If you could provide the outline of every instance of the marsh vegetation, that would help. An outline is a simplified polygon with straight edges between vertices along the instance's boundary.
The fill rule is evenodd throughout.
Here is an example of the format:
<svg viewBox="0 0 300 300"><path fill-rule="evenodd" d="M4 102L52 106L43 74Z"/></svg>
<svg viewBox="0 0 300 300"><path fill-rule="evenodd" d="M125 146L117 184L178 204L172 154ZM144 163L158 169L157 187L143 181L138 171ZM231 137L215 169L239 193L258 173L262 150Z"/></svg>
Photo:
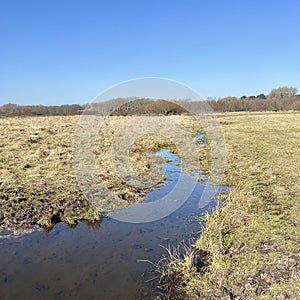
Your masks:
<svg viewBox="0 0 300 300"><path fill-rule="evenodd" d="M84 196L78 186L73 167L72 154L73 137L76 124L79 120L79 116L57 116L55 117L27 117L5 118L0 119L1 124L0 149L1 153L0 198L0 229L8 230L21 228L42 227L50 229L57 223L62 221L72 226L77 224L78 220L85 220L92 223L100 220L102 212L96 209ZM150 191L152 182L162 182L164 177L160 170L163 160L157 159L152 166L152 173L155 178L151 181L147 187L141 189L133 187L120 178L115 169L111 149L115 135L132 117L121 117L115 116L107 119L105 124L100 131L93 151L96 156L96 162L99 173L108 189L122 199L126 200L128 204L139 201ZM138 175L146 175L149 171L149 158L148 154L167 147L173 151L177 151L170 140L153 133L139 138L132 146L129 155L130 164ZM199 130L199 124L187 116L174 116L178 123L182 123L192 135L195 130ZM199 159L204 161L208 154L203 147L199 149ZM146 117L150 122L157 123L160 117ZM143 125L143 117L139 117L138 123Z"/></svg>
<svg viewBox="0 0 300 300"><path fill-rule="evenodd" d="M299 299L300 284L299 277L299 246L300 242L299 229L300 212L299 201L300 114L296 112L242 113L217 114L225 135L227 155L227 167L223 185L232 187L230 193L221 196L227 207L218 207L215 212L204 217L205 225L199 240L188 248L184 248L184 256L169 248L169 257L164 259L159 267L161 274L160 286L164 288L166 298L173 299ZM78 116L58 116L56 117L33 117L1 118L1 131L0 224L0 230L39 227L52 228L56 223L62 221L74 226L80 219L98 223L102 214L87 201L78 187L72 167L72 139ZM109 118L107 123L101 130L95 149L98 170L111 191L131 203L141 200L150 190L139 190L125 183L114 173L110 156L110 150L115 134L132 116L115 116ZM180 156L171 141L154 134L139 139L132 145L129 160L136 173L142 176L148 173L149 157L144 154L166 148ZM201 130L191 117L187 116L169 116L184 125L190 133ZM208 153L209 145L199 148L200 169L208 171L210 158ZM200 268L194 263L195 257L201 257L205 265ZM164 181L161 172L157 180ZM163 162L158 159L157 167Z"/></svg>
<svg viewBox="0 0 300 300"><path fill-rule="evenodd" d="M185 258L178 264L178 258L167 262L166 269L174 273L163 270L161 281L170 293L168 297L172 299L300 299L300 285L299 252L300 236L299 225L300 216L299 197L300 117L299 113L290 112L288 113L235 113L219 114L218 117L223 127L226 140L228 165L224 184L231 187L231 192L225 196L226 208L219 208L212 214L207 214L205 218L205 227L199 239L195 244L191 253L198 253L206 263L199 273L195 266L190 268ZM167 281L171 278L177 277L178 281Z"/></svg>

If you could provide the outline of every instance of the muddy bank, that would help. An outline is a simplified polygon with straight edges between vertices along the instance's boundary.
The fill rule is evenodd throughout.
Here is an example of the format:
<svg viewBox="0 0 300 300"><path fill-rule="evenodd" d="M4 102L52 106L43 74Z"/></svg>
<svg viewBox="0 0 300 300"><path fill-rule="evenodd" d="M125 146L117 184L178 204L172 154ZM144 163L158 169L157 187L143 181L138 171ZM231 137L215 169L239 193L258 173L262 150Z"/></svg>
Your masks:
<svg viewBox="0 0 300 300"><path fill-rule="evenodd" d="M163 162L160 166L161 172L165 177L165 181L147 193L143 200L143 205L150 203L155 203L172 192L184 175L186 185L183 190L184 194L189 195L178 209L164 218L149 223L126 223L105 217L93 226L82 222L72 229L67 227L64 223L57 224L49 233L42 230L23 231L18 234L0 232L0 262L1 266L0 281L1 297L6 300L15 299L82 299L155 299L163 292L160 288L159 275L152 265L167 254L165 248L172 247L184 242L188 244L193 242L199 235L199 217L214 210L217 205L216 201L210 201L204 208L199 208L199 198L209 183L203 176L203 172L195 169L193 174L187 173L183 174L182 161L169 150L164 149L151 155L162 158ZM172 197L173 201L181 200L181 195L177 194ZM194 184L191 192L189 183ZM198 135L197 143L202 142ZM201 180L195 180L197 175ZM56 215L58 220L62 216Z"/></svg>
<svg viewBox="0 0 300 300"><path fill-rule="evenodd" d="M75 127L80 117L74 116L65 116L61 117L46 117L0 118L0 166L1 170L0 179L0 230L13 230L19 228L43 227L49 229L58 222L64 222L73 227L80 220L85 220L92 223L100 220L102 213L87 201L78 186L72 163L72 146ZM132 117L110 117L100 131L94 151L96 156L96 162L99 173L109 190L130 204L141 200L151 190L151 186L141 189L132 186L122 180L115 171L111 155L111 150L115 135ZM149 173L149 158L146 154L164 148L168 148L175 152L174 144L160 136L151 135L137 140L132 146L129 157L130 163L137 175L144 175ZM175 116L176 122L183 124L191 134L200 130L199 125L192 118L185 116ZM152 166L152 174L156 175L154 182L158 183L166 180L160 170L162 160L157 160ZM207 162L207 151L203 148L199 149L199 161Z"/></svg>

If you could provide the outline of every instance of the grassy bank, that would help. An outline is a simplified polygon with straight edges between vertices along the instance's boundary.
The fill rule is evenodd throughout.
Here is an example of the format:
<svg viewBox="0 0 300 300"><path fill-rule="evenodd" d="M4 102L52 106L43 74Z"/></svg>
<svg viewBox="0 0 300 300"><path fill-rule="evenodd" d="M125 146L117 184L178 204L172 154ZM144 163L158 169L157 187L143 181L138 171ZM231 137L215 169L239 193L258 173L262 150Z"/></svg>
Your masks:
<svg viewBox="0 0 300 300"><path fill-rule="evenodd" d="M74 171L72 157L72 145L75 128L79 118L78 116L58 116L54 117L30 117L0 118L0 230L9 230L30 228L39 226L50 229L58 222L65 222L71 226L76 225L78 220L85 220L89 222L97 222L101 217L101 212L90 204L79 189ZM106 120L100 131L93 151L96 157L97 170L111 193L130 203L139 201L150 191L152 182L160 182L164 180L163 176L160 171L162 160L149 160L147 154L165 147L175 151L174 145L169 140L155 134L143 136L135 141L128 155L130 165L139 176L149 175L149 186L141 188L132 186L129 181L124 180L116 171L112 154L112 147L116 134L134 117L119 117L115 116ZM190 117L176 116L176 120L187 128L188 132L200 130ZM147 123L159 124L161 117L139 117L137 123L139 128ZM203 148L198 155L205 155Z"/></svg>
<svg viewBox="0 0 300 300"><path fill-rule="evenodd" d="M244 299L300 299L299 258L299 222L300 114L296 113L227 113L218 115L225 135L228 164L223 184L232 187L232 191L226 197L226 209L217 209L215 214L205 216L206 228L192 250L186 249L185 262L178 255L174 256L176 263L170 262L174 273L164 273L176 279L176 286L172 286L170 299ZM0 230L7 229L29 228L39 226L50 228L58 221L63 221L70 225L75 225L77 220L98 221L101 217L101 211L96 210L85 198L78 186L72 163L72 143L75 127L79 116L65 117L1 118L0 123ZM139 189L123 181L115 171L111 155L111 149L115 136L132 117L110 117L101 130L94 151L99 172L110 191L129 203L139 201L149 190ZM166 147L176 152L174 145L168 140L153 134L136 140L130 149L129 160L136 173L142 176L149 174L149 158L145 154ZM201 128L188 116L169 116L182 124L192 134ZM192 262L194 255L199 255L205 262L205 266L198 273ZM198 154L202 162L207 162L207 151L202 147ZM151 122L159 124L159 117L151 117ZM154 170L156 174L161 161L157 161ZM155 180L164 180L161 173ZM141 118L138 124L143 124Z"/></svg>
<svg viewBox="0 0 300 300"><path fill-rule="evenodd" d="M176 267L169 263L173 269L172 274L165 272L162 283L168 278L177 276L176 286L168 287L171 294L170 299L300 299L300 268L299 264L300 226L299 180L300 154L300 113L228 113L217 115L223 127L226 141L228 165L224 184L232 187L232 191L226 197L227 206L223 209L217 209L214 214L206 216L206 227L196 244L194 250L205 262L205 267L198 272L194 266L189 263L191 259L189 254L186 261L177 262Z"/></svg>

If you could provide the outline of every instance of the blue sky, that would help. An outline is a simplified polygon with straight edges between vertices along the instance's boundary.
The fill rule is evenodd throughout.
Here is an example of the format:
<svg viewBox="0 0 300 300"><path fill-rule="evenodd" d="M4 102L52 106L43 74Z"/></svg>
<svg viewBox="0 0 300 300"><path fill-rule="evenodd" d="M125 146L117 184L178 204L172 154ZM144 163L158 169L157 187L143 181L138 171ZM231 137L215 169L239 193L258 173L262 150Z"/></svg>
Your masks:
<svg viewBox="0 0 300 300"><path fill-rule="evenodd" d="M250 95L269 92L273 88L280 86L295 86L300 90L300 0L210 0L180 0L93 1L45 0L0 0L0 104L11 102L19 104L43 104L47 105L88 102L104 90L122 81L140 77L161 77L176 80L192 88L204 98L214 97Z"/></svg>

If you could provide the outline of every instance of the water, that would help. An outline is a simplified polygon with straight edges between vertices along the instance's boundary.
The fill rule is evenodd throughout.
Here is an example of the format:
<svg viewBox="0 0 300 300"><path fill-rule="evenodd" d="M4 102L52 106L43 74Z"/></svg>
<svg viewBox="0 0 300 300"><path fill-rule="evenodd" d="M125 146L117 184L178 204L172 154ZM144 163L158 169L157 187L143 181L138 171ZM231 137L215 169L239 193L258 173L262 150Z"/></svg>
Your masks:
<svg viewBox="0 0 300 300"><path fill-rule="evenodd" d="M112 219L104 218L98 226L89 226L82 221L74 230L62 223L56 225L52 231L35 230L30 233L10 237L3 232L0 239L0 299L108 299L150 299L158 293L157 286L158 280L151 264L138 261L143 260L158 261L166 252L161 246L177 245L183 240L187 242L198 237L200 233L199 216L203 215L207 210L213 210L216 204L212 202L203 209L199 209L198 202L204 187L204 183L197 183L193 193L180 209L167 217L155 222L139 224L125 223ZM181 170L179 159L164 149L156 154L172 160L162 166L168 179L161 187L152 191L145 201L154 201L166 194L173 188L177 181Z"/></svg>

